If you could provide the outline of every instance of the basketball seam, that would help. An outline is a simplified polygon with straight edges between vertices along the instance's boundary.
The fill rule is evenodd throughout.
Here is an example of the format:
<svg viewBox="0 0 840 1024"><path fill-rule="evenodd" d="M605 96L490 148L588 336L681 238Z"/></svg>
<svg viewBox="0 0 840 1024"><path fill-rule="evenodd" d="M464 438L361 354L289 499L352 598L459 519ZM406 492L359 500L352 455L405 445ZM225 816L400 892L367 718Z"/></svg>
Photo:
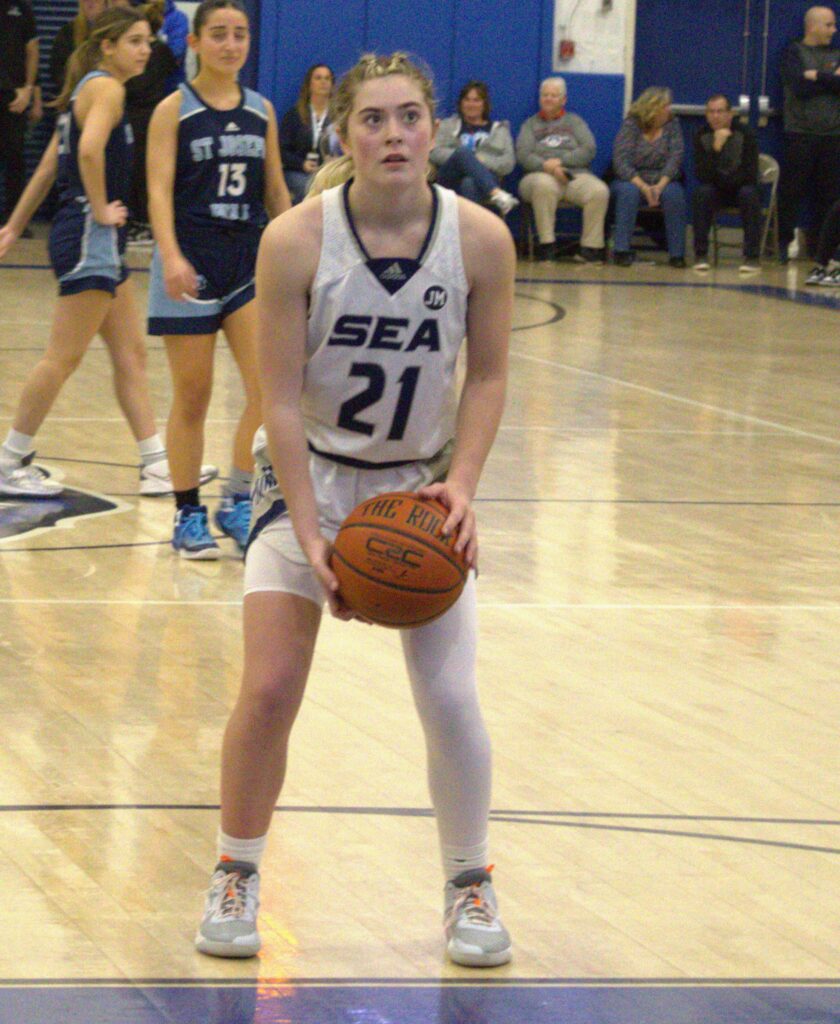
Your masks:
<svg viewBox="0 0 840 1024"><path fill-rule="evenodd" d="M420 544L428 550L438 554L454 568L458 571L462 579L466 578L467 570L446 551L433 546L422 538L396 527L388 525L384 526L373 526L366 522L344 524L340 530L348 530L358 528L379 529L396 534Z"/></svg>
<svg viewBox="0 0 840 1024"><path fill-rule="evenodd" d="M348 561L341 553L334 549L333 555L350 570L364 579L392 589L398 592L412 594L445 595L463 585L464 579L445 589L435 589L418 587L414 588L401 587L397 584L388 582L378 577L370 575Z"/></svg>

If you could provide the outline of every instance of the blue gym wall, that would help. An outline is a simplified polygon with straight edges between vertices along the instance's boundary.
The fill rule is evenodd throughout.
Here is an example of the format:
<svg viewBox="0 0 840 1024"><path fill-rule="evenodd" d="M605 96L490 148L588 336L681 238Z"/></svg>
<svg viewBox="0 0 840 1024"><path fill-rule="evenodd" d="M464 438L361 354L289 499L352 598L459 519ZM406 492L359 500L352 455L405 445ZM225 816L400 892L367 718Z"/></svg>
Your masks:
<svg viewBox="0 0 840 1024"><path fill-rule="evenodd" d="M294 102L305 70L311 63L324 62L341 74L366 50L407 49L424 58L434 73L442 115L452 111L461 85L472 77L484 79L490 87L494 116L508 118L514 130L536 109L539 80L552 73L554 0L341 0L265 0L261 6L257 87L274 101L280 115ZM650 84L670 85L677 103L703 103L710 92L723 90L735 100L741 91L745 3L750 7L747 91L757 98L759 92L765 0L637 0L634 95ZM567 74L570 108L585 117L599 142L595 170L601 173L609 163L611 144L623 114L624 76ZM779 56L786 41L800 34L807 0L770 0L771 17L768 44L768 89L773 107L780 107ZM769 126L758 131L762 148L777 153L780 130L779 118L771 118ZM687 137L700 123L700 118L683 117Z"/></svg>
<svg viewBox="0 0 840 1024"><path fill-rule="evenodd" d="M758 126L756 113L758 97L761 92L763 45L766 0L638 0L635 41L634 94L651 85L668 85L677 103L703 104L710 93L722 91L736 102L742 91L745 22L747 7L749 12L745 92L752 97L753 109L750 120L758 135L761 150L779 155L781 147L781 116L771 116L765 126ZM781 111L782 92L779 68L782 51L790 40L801 37L805 11L817 0L770 0L767 39L767 69L766 88L772 110ZM703 122L701 117L683 117L682 121L687 138Z"/></svg>
<svg viewBox="0 0 840 1024"><path fill-rule="evenodd" d="M312 63L325 62L339 74L351 66L362 52L406 49L422 57L433 70L441 115L452 112L460 88L468 79L479 78L489 83L494 117L509 119L514 130L536 110L539 80L551 73L554 0L341 0L279 0L262 4L259 89L274 101L280 115L294 102L304 73ZM609 148L622 114L624 80L622 75L567 75L571 108L585 117L600 143L595 169L603 170L609 160Z"/></svg>
<svg viewBox="0 0 840 1024"><path fill-rule="evenodd" d="M294 102L306 67L323 61L341 74L366 50L408 49L424 58L434 71L442 116L452 111L461 85L473 77L484 79L490 87L494 116L510 120L515 135L522 121L536 110L539 80L552 73L553 0L264 0L244 0L251 17L254 47L243 78L272 99L281 115ZM678 103L703 103L710 92L722 90L735 99L741 92L745 4L750 6L747 89L756 103L760 88L765 0L637 0L635 42L634 95L652 83L670 86ZM599 145L594 168L600 174L609 164L612 141L623 116L624 76L567 74L570 107L587 119ZM772 107L781 108L779 58L785 43L801 34L803 15L812 0L769 0L771 14L768 38L768 91ZM34 0L45 62L57 23L72 16L77 0ZM761 149L779 155L782 119L773 116L766 127L757 128ZM32 133L28 155L33 166L48 136L46 126ZM682 117L687 142L702 118ZM690 146L687 174L691 180Z"/></svg>

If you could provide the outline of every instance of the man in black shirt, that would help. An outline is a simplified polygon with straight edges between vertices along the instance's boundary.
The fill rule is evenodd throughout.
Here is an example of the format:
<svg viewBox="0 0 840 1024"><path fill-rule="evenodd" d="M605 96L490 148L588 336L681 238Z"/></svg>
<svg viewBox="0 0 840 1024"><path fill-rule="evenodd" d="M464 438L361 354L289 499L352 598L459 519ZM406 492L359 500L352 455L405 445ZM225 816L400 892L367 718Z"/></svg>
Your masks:
<svg viewBox="0 0 840 1024"><path fill-rule="evenodd" d="M762 214L758 178L758 145L755 137L749 129L733 121L733 112L728 98L720 93L709 97L706 106L706 125L698 131L694 141L695 173L700 183L693 195L695 270L703 271L710 269L707 257L709 232L716 212L723 207L739 207L744 233L742 273L758 272Z"/></svg>
<svg viewBox="0 0 840 1024"><path fill-rule="evenodd" d="M813 249L817 233L828 209L840 196L840 48L831 45L837 27L834 13L829 7L811 7L806 13L804 39L790 44L784 53L781 70L784 89L784 120L785 142L779 190L779 222L780 258L786 262L787 247L793 238L802 199L807 195L812 199L815 211L815 228L809 235L809 248Z"/></svg>
<svg viewBox="0 0 840 1024"><path fill-rule="evenodd" d="M0 162L5 168L5 198L2 221L7 221L25 187L24 144L28 109L36 110L39 49L34 16L29 0L0 0Z"/></svg>

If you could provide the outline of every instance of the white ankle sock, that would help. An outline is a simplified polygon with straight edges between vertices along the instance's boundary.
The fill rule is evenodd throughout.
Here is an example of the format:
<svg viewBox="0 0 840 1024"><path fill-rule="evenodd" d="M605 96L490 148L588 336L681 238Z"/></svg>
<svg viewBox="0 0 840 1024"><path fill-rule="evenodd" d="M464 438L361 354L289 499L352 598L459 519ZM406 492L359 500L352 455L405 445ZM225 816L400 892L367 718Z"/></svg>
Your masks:
<svg viewBox="0 0 840 1024"><path fill-rule="evenodd" d="M166 459L166 450L162 440L159 434L156 434L151 437L138 442L138 448L141 460L143 466L147 466Z"/></svg>
<svg viewBox="0 0 840 1024"><path fill-rule="evenodd" d="M261 859L267 843L268 834L252 839L242 839L229 836L223 833L220 828L217 838L217 850L219 859L227 858L233 860L252 863L259 869Z"/></svg>
<svg viewBox="0 0 840 1024"><path fill-rule="evenodd" d="M444 872L447 882L467 870L482 869L486 868L488 864L488 857L489 843L486 838L484 841L473 846L462 847L448 846L441 843L441 852Z"/></svg>
<svg viewBox="0 0 840 1024"><path fill-rule="evenodd" d="M7 464L19 464L34 448L34 436L29 435L10 429L0 451L0 460Z"/></svg>

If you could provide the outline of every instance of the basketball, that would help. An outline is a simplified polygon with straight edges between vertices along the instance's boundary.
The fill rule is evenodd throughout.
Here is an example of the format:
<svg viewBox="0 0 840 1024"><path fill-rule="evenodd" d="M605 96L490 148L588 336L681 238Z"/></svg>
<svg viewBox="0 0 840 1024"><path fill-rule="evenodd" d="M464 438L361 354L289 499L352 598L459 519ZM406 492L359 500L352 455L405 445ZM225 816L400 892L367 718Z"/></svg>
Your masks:
<svg viewBox="0 0 840 1024"><path fill-rule="evenodd" d="M391 492L374 497L359 504L345 520L336 536L331 566L339 581L341 597L350 609L374 623L392 628L411 628L431 622L450 608L462 592L467 576L467 566L462 555L453 551L457 533L444 538L440 532L449 512L439 501L423 499L410 492Z"/></svg>

